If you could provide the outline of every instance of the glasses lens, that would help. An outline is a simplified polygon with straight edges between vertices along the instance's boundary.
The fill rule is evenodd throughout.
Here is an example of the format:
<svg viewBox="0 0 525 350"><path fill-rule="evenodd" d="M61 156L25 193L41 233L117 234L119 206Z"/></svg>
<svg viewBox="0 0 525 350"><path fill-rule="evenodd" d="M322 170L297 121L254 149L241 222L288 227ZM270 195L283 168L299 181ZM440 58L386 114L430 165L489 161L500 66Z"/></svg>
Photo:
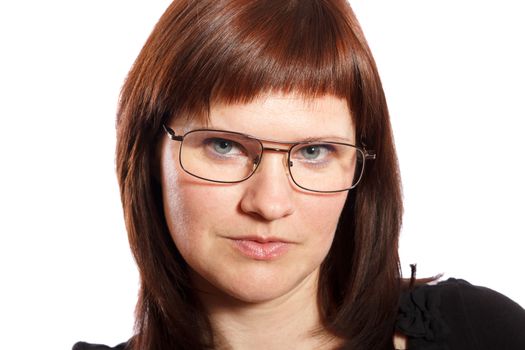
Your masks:
<svg viewBox="0 0 525 350"><path fill-rule="evenodd" d="M290 174L297 185L305 189L321 192L332 192L346 190L355 187L360 179L363 171L364 157L364 153L359 149L350 145L335 143L310 143L306 144L300 144L293 147L290 152Z"/></svg>
<svg viewBox="0 0 525 350"><path fill-rule="evenodd" d="M225 182L238 182L243 180L250 176L254 171L262 153L262 146L258 141L239 134L228 132L205 130L196 130L185 135L180 154L180 161L183 168L189 173L198 177L214 181Z"/></svg>

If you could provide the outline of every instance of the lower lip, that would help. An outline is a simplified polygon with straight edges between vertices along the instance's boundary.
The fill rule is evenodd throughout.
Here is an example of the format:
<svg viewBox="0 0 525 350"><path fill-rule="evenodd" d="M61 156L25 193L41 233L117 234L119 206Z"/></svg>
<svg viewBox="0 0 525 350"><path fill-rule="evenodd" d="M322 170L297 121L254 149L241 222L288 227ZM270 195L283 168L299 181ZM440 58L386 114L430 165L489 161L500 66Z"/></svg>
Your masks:
<svg viewBox="0 0 525 350"><path fill-rule="evenodd" d="M292 244L284 242L279 241L269 242L261 242L250 240L240 240L234 239L233 242L235 247L244 255L250 258L258 260L268 260L275 259L285 254L289 249Z"/></svg>

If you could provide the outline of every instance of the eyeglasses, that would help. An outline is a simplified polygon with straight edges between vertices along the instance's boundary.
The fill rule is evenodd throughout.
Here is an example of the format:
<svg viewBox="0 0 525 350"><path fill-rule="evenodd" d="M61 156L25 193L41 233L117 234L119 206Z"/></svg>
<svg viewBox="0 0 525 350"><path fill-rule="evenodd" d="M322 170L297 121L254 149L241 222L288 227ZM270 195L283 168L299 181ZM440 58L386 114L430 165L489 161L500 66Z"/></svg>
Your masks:
<svg viewBox="0 0 525 350"><path fill-rule="evenodd" d="M180 141L179 160L182 169L192 176L208 181L219 183L238 183L246 180L254 174L261 162L264 151L281 152L287 154L286 164L290 175L294 183L302 189L314 192L328 193L346 191L355 187L361 179L365 168L365 160L372 159L376 157L374 152L350 144L327 141L309 141L293 143L258 139L248 135L236 132L208 129L198 129L190 131L182 135L176 135L175 131L168 126L162 125L165 131L173 141ZM264 146L262 142L288 145L289 148L278 148Z"/></svg>

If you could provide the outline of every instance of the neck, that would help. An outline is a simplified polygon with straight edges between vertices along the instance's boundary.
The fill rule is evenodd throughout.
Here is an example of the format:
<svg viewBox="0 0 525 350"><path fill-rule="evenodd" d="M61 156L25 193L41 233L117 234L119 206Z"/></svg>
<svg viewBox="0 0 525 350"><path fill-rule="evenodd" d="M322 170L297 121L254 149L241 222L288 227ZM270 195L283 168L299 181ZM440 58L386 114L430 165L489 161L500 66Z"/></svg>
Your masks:
<svg viewBox="0 0 525 350"><path fill-rule="evenodd" d="M217 342L218 349L228 350L289 349L334 349L337 343L336 339L323 329L321 322L317 300L317 284L318 274L309 277L293 290L284 295L272 300L257 302L244 302L222 294L208 293L201 295L203 303L208 313Z"/></svg>

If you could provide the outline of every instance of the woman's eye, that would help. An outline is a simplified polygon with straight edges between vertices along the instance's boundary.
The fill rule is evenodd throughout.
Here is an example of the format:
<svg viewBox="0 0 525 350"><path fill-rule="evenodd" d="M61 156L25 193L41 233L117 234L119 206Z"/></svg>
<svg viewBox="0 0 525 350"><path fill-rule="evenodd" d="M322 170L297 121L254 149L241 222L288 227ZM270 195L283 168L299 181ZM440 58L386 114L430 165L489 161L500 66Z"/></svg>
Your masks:
<svg viewBox="0 0 525 350"><path fill-rule="evenodd" d="M223 155L236 155L243 154L242 150L242 146L235 142L230 140L217 138L205 140L205 144L218 154Z"/></svg>
<svg viewBox="0 0 525 350"><path fill-rule="evenodd" d="M329 145L307 145L299 149L300 158L311 161L323 160L333 151L333 147Z"/></svg>
<svg viewBox="0 0 525 350"><path fill-rule="evenodd" d="M213 144L214 150L218 152L218 153L225 154L230 152L233 147L232 142L225 140L217 140L213 142Z"/></svg>

